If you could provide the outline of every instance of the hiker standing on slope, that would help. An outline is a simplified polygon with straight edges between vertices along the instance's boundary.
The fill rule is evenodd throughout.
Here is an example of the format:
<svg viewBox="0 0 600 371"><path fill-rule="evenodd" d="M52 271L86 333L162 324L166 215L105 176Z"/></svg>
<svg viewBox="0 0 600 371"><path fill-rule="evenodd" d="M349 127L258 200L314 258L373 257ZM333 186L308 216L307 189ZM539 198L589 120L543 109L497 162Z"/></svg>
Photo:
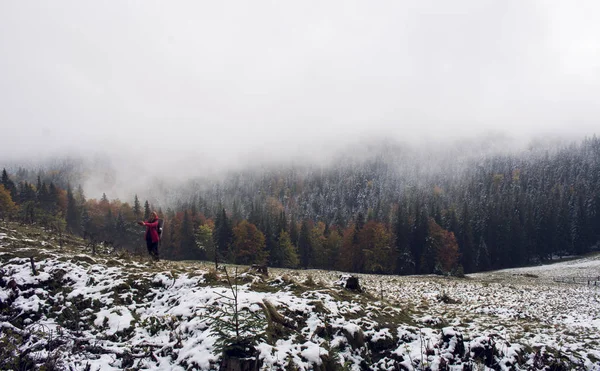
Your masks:
<svg viewBox="0 0 600 371"><path fill-rule="evenodd" d="M150 216L149 220L146 222L140 220L137 224L146 226L145 238L147 246L148 252L153 259L157 261L159 260L158 250L158 246L160 238L158 231L159 225L159 220L158 215L154 210Z"/></svg>

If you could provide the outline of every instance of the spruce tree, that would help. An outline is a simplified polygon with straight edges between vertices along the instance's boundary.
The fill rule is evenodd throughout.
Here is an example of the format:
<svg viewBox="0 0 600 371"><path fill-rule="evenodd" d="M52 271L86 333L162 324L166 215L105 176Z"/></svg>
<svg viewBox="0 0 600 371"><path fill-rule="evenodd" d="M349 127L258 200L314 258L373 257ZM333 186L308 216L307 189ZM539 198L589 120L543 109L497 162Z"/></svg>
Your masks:
<svg viewBox="0 0 600 371"><path fill-rule="evenodd" d="M312 250L310 238L310 228L308 222L308 220L304 219L301 226L300 233L298 239L298 249L301 267L308 268L312 257Z"/></svg>
<svg viewBox="0 0 600 371"><path fill-rule="evenodd" d="M134 201L134 205L132 210L135 218L136 220L140 220L142 218L142 214L141 205L138 198L137 194L135 194Z"/></svg>
<svg viewBox="0 0 600 371"><path fill-rule="evenodd" d="M233 235L233 230L231 225L228 219L226 212L223 207L222 210L217 216L215 223L215 227L213 233L213 238L215 243L216 249L215 260L215 264L218 265L218 261L222 260L222 258L228 254L230 246L232 241Z"/></svg>
<svg viewBox="0 0 600 371"><path fill-rule="evenodd" d="M397 256L396 269L396 273L403 274L413 274L415 271L415 263L414 258L410 249L410 226L405 206L399 205L394 226L395 246Z"/></svg>
<svg viewBox="0 0 600 371"><path fill-rule="evenodd" d="M146 200L144 204L144 220L148 220L150 217L151 209L150 211L150 206L148 200Z"/></svg>
<svg viewBox="0 0 600 371"><path fill-rule="evenodd" d="M290 239L291 242L293 246L297 246L298 244L298 240L299 234L297 226L296 219L294 214L292 214L289 231Z"/></svg>
<svg viewBox="0 0 600 371"><path fill-rule="evenodd" d="M184 211L184 213L180 233L180 250L183 255L179 258L189 259L193 259L197 257L196 250L197 250L196 245L195 237L193 228L193 224L187 210Z"/></svg>
<svg viewBox="0 0 600 371"><path fill-rule="evenodd" d="M67 231L73 234L77 234L81 233L81 216L74 196L70 184L67 187L67 200L66 221Z"/></svg>
<svg viewBox="0 0 600 371"><path fill-rule="evenodd" d="M18 199L18 194L17 189L14 183L9 177L7 172L5 168L4 168L2 172L1 183L4 187L9 193L13 201L17 201Z"/></svg>

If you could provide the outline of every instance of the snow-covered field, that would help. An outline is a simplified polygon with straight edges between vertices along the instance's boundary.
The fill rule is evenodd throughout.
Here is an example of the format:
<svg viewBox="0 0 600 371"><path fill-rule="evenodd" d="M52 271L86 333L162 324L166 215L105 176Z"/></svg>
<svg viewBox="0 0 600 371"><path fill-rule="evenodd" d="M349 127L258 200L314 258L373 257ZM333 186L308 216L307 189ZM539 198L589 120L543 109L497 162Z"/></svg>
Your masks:
<svg viewBox="0 0 600 371"><path fill-rule="evenodd" d="M336 285L340 272L271 269L269 278L250 273L239 273L238 309L246 330L258 332L257 354L263 370L305 370L530 369L577 369L600 370L600 287L581 283L558 283L555 278L592 277L600 275L600 256L545 266L505 270L471 275L464 279L423 276L402 277L394 276L358 275L364 293L350 292ZM25 231L4 223L0 231L0 369L33 368L87 370L147 369L160 370L219 369L222 344L232 340L234 334L222 321L230 321L233 305L231 287L225 283L224 273L212 271L209 264L192 262L151 262L127 256L90 256L76 242L61 251L54 241L33 230ZM34 257L36 275L32 270L30 256Z"/></svg>

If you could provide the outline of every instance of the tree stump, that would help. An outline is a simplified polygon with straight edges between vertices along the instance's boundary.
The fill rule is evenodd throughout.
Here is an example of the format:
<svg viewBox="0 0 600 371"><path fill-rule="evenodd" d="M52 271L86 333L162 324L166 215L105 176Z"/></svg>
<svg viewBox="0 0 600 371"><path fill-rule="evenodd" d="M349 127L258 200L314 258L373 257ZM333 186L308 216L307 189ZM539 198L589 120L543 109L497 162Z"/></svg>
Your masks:
<svg viewBox="0 0 600 371"><path fill-rule="evenodd" d="M362 290L360 286L358 277L350 275L342 275L337 283L339 285L349 290L358 292L362 292Z"/></svg>

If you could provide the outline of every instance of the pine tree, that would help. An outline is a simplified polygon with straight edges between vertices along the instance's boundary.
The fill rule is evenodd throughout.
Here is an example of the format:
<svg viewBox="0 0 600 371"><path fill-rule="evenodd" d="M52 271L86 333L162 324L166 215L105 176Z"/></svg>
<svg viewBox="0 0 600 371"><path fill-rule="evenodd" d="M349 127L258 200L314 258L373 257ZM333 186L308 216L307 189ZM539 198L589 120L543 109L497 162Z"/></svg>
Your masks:
<svg viewBox="0 0 600 371"><path fill-rule="evenodd" d="M301 226L300 233L298 239L298 248L300 263L303 268L308 268L311 261L312 253L312 247L310 243L310 228L307 220L304 219Z"/></svg>
<svg viewBox="0 0 600 371"><path fill-rule="evenodd" d="M150 206L148 200L146 200L144 204L144 220L149 220L151 211L150 208Z"/></svg>
<svg viewBox="0 0 600 371"><path fill-rule="evenodd" d="M325 258L324 267L327 269L335 269L338 265L340 250L342 243L342 237L339 232L337 228L332 228L329 232L326 237L325 245Z"/></svg>
<svg viewBox="0 0 600 371"><path fill-rule="evenodd" d="M298 244L298 240L299 234L296 219L294 215L295 214L292 214L289 231L290 239L291 242L293 246L297 246Z"/></svg>
<svg viewBox="0 0 600 371"><path fill-rule="evenodd" d="M422 268L422 261L429 261L432 259L426 259L424 260L422 256L426 248L428 232L428 217L425 208L419 204L418 200L416 205L414 224L412 228L411 239L411 251L415 261L415 273L431 273L430 271Z"/></svg>
<svg viewBox="0 0 600 371"><path fill-rule="evenodd" d="M6 191L8 191L13 201L18 200L18 196L17 189L14 183L9 177L7 172L5 168L4 168L2 172L1 183L4 187Z"/></svg>
<svg viewBox="0 0 600 371"><path fill-rule="evenodd" d="M67 185L67 204L66 221L67 231L73 234L81 234L81 215L77 204L70 185Z"/></svg>
<svg viewBox="0 0 600 371"><path fill-rule="evenodd" d="M37 206L46 211L48 211L49 197L49 192L45 182L42 182L38 189L37 190ZM38 183L40 183L39 177L38 179Z"/></svg>
<svg viewBox="0 0 600 371"><path fill-rule="evenodd" d="M187 210L184 211L183 220L181 225L180 240L180 249L183 254L182 258L187 259L193 259L198 257L196 246L195 236L193 228L193 224Z"/></svg>
<svg viewBox="0 0 600 371"><path fill-rule="evenodd" d="M231 225L228 219L226 212L223 207L222 210L217 216L215 223L215 227L213 231L213 238L216 248L215 260L215 264L218 265L218 261L221 261L224 256L226 256L229 250L233 236L233 230Z"/></svg>
<svg viewBox="0 0 600 371"><path fill-rule="evenodd" d="M138 198L137 194L135 194L134 201L134 205L132 210L135 218L137 220L141 220L142 218L142 214L141 205Z"/></svg>
<svg viewBox="0 0 600 371"><path fill-rule="evenodd" d="M292 245L291 240L289 235L286 231L282 230L279 236L278 241L278 247L281 252L281 257L280 266L286 268L296 268L299 263L298 255L294 246Z"/></svg>
<svg viewBox="0 0 600 371"><path fill-rule="evenodd" d="M48 210L52 215L56 214L59 210L59 191L57 187L55 186L53 182L51 182L48 191L49 191L48 196L48 207L47 205Z"/></svg>
<svg viewBox="0 0 600 371"><path fill-rule="evenodd" d="M395 240L395 246L397 259L396 266L396 273L401 274L413 274L415 271L415 261L410 248L410 226L406 209L402 205L398 207L394 228Z"/></svg>
<svg viewBox="0 0 600 371"><path fill-rule="evenodd" d="M474 237L472 223L471 223L469 210L467 202L464 202L461 218L459 221L457 240L460 249L461 263L464 269L464 272L469 273L474 271L476 266L474 253L475 247Z"/></svg>
<svg viewBox="0 0 600 371"><path fill-rule="evenodd" d="M86 202L86 200L83 188L81 184L79 184L77 188L77 190L74 196L77 203L78 207L82 207Z"/></svg>

